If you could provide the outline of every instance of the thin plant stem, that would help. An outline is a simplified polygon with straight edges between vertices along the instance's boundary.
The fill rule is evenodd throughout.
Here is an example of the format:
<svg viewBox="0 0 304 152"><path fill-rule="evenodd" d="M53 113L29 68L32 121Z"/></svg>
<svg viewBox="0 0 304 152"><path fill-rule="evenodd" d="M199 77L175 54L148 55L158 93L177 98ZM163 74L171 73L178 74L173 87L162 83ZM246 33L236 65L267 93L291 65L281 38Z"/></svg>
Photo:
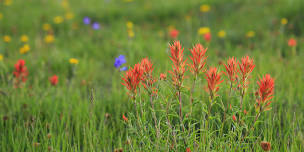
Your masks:
<svg viewBox="0 0 304 152"><path fill-rule="evenodd" d="M195 84L197 79L197 75L195 75L192 85L190 92L190 116L192 114L192 110L193 102L194 98L193 100L193 95L195 87Z"/></svg>

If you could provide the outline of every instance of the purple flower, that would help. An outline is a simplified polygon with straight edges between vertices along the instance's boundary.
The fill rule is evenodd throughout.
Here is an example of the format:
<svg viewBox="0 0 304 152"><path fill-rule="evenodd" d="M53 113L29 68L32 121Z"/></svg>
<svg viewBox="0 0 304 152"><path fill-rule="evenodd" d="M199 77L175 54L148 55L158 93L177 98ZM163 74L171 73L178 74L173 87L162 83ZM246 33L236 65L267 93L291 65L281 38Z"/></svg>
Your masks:
<svg viewBox="0 0 304 152"><path fill-rule="evenodd" d="M119 68L122 64L126 63L126 60L124 55L120 55L119 57L115 58L115 63L114 64L115 68Z"/></svg>
<svg viewBox="0 0 304 152"><path fill-rule="evenodd" d="M95 22L92 24L92 28L95 30L98 30L100 27L99 23Z"/></svg>
<svg viewBox="0 0 304 152"><path fill-rule="evenodd" d="M89 24L91 23L91 19L88 17L84 17L83 20L84 24L88 25Z"/></svg>
<svg viewBox="0 0 304 152"><path fill-rule="evenodd" d="M120 68L120 71L127 71L128 69L128 68L124 66L125 67Z"/></svg>

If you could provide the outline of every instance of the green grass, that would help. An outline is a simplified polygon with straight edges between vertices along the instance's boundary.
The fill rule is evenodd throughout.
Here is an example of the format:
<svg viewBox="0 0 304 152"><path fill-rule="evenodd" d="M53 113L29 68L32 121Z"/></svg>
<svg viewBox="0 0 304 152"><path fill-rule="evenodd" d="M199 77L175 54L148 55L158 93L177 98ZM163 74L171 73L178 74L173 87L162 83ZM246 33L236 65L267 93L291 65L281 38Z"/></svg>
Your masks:
<svg viewBox="0 0 304 152"><path fill-rule="evenodd" d="M55 151L113 151L117 148L122 148L126 151L183 151L189 146L193 152L197 146L199 151L262 151L258 143L264 140L271 142L272 151L303 151L304 139L304 102L304 69L303 36L304 25L302 12L304 4L301 0L256 1L242 0L224 0L206 1L194 0L184 1L172 0L134 1L129 3L119 0L84 0L70 1L68 11L61 6L61 1L47 0L31 0L25 1L13 0L11 6L5 6L2 0L0 4L0 13L4 14L0 22L0 52L3 56L0 66L0 133L0 151L46 151L50 147ZM140 120L142 124L137 127L134 105L127 95L127 90L120 84L123 73L114 68L114 59L123 53L127 59L127 66L132 66L146 56L154 62L154 76L158 77L161 72L165 73L172 68L168 52L168 44L173 41L167 35L169 26L173 26L181 32L178 37L185 49L185 57L190 55L188 48L199 42L208 48L208 66L217 66L224 71L224 67L219 65L219 61L226 61L230 55L240 59L244 54L254 58L256 66L252 74L250 86L244 104L248 108L255 103L254 92L258 78L267 73L275 78L275 93L271 110L263 113L254 131L245 142L240 143L236 135L240 135L240 130L232 131L227 123L224 136L213 130L208 130L203 134L207 142L197 142L195 136L200 138L198 131L206 114L203 109L208 101L208 95L202 88L207 84L202 74L195 92L197 106L193 106L194 114L192 118L184 118L186 126L193 129L187 136L179 130L178 111L178 103L172 99L173 91L169 81L160 83L159 93L169 98L159 98L155 100L157 117L160 121L162 138L157 138L151 113L151 107L146 94L142 94L144 114ZM14 65L18 59L25 59L29 74L25 87L17 89L13 87L13 77ZM187 72L186 87L183 93L183 114L189 112L190 106L188 101L190 84L192 79L190 72ZM43 39L47 33L41 29L44 23L50 23L56 40L51 44L46 44ZM211 28L212 42L208 45L196 31L203 26ZM24 33L28 36L31 49L27 54L19 54L19 48L23 45L19 39ZM95 32L81 21L86 15L101 24L101 29ZM60 24L53 24L53 16L64 16L68 12L72 12L75 17ZM296 38L298 42L296 57L291 55L291 48L286 44L290 37ZM165 120L167 102L171 102L170 109L170 117L175 130L170 130ZM133 21L135 37L130 39L127 34L126 21ZM229 84L223 83L219 94L224 95L217 100L225 102L229 99L225 96ZM207 14L199 13L200 4L209 4L212 10ZM55 87L49 84L49 77L55 74L59 76L59 84ZM222 110L218 105L212 111L215 118L220 118ZM217 37L217 32L223 28L228 34L224 40ZM234 112L238 110L238 97L236 93L232 100ZM246 32L253 29L257 35L251 39L245 38ZM172 132L176 132L177 142L174 150L170 149L173 139ZM9 44L2 41L3 35L10 35L12 39ZM79 64L74 66L69 63L69 58L78 58ZM279 20L285 16L289 23L283 28ZM130 123L125 123L122 118L123 113L128 117ZM209 123L215 125L221 124L214 119ZM247 118L248 125L253 118ZM71 28L77 23L77 29ZM188 21L185 16L191 16Z"/></svg>

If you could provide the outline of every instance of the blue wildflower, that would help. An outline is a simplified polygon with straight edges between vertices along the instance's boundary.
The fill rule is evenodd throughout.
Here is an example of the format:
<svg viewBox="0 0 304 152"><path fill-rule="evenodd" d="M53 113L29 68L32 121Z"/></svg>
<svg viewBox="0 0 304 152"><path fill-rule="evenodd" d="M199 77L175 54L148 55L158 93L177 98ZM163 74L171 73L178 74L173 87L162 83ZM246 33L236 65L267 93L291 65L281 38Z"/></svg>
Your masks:
<svg viewBox="0 0 304 152"><path fill-rule="evenodd" d="M120 71L127 71L128 69L128 68L124 66L125 67L120 68Z"/></svg>
<svg viewBox="0 0 304 152"><path fill-rule="evenodd" d="M126 63L126 60L124 55L120 55L119 57L115 58L115 63L114 64L115 68L119 68L122 64Z"/></svg>
<svg viewBox="0 0 304 152"><path fill-rule="evenodd" d="M92 24L92 28L95 30L98 30L100 27L99 23L95 22Z"/></svg>
<svg viewBox="0 0 304 152"><path fill-rule="evenodd" d="M91 19L88 17L84 17L83 20L84 24L88 25L89 24L91 23Z"/></svg>

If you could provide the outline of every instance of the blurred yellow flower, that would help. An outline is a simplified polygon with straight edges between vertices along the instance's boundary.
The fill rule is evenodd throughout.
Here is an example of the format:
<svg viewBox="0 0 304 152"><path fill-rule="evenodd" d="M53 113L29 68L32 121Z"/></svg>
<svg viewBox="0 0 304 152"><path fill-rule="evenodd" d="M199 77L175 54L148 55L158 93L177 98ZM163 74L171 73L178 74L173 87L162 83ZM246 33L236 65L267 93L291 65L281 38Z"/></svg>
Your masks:
<svg viewBox="0 0 304 152"><path fill-rule="evenodd" d="M133 23L130 21L129 20L126 24L126 25L128 29L132 29L133 27Z"/></svg>
<svg viewBox="0 0 304 152"><path fill-rule="evenodd" d="M20 54L24 54L28 52L30 50L30 46L27 44L24 45L24 46L19 49Z"/></svg>
<svg viewBox="0 0 304 152"><path fill-rule="evenodd" d="M227 37L226 36L226 32L224 30L220 30L218 33L218 37L223 38Z"/></svg>
<svg viewBox="0 0 304 152"><path fill-rule="evenodd" d="M75 65L79 63L78 59L74 58L70 58L69 60L70 64L75 64Z"/></svg>
<svg viewBox="0 0 304 152"><path fill-rule="evenodd" d="M43 24L43 30L45 31L49 31L51 29L51 25L47 23Z"/></svg>
<svg viewBox="0 0 304 152"><path fill-rule="evenodd" d="M46 35L48 36L45 36L44 40L46 43L50 43L54 42L54 35L50 34Z"/></svg>
<svg viewBox="0 0 304 152"><path fill-rule="evenodd" d="M210 6L206 4L204 4L200 6L200 11L203 12L209 12L210 10Z"/></svg>
<svg viewBox="0 0 304 152"><path fill-rule="evenodd" d="M3 17L3 15L0 11L0 21Z"/></svg>
<svg viewBox="0 0 304 152"><path fill-rule="evenodd" d="M246 37L249 38L251 38L255 36L255 32L251 30L252 31L248 31L246 34Z"/></svg>
<svg viewBox="0 0 304 152"><path fill-rule="evenodd" d="M65 14L65 18L68 20L73 19L74 18L74 14L72 12L68 12Z"/></svg>
<svg viewBox="0 0 304 152"><path fill-rule="evenodd" d="M174 27L176 26L171 25L169 26L168 27L168 31L170 31L177 28Z"/></svg>
<svg viewBox="0 0 304 152"><path fill-rule="evenodd" d="M12 4L12 0L4 0L4 5L9 6Z"/></svg>
<svg viewBox="0 0 304 152"><path fill-rule="evenodd" d="M20 37L20 41L23 42L28 42L28 36L27 35L23 35Z"/></svg>
<svg viewBox="0 0 304 152"><path fill-rule="evenodd" d="M11 41L11 37L7 35L6 34L3 38L4 42L9 43Z"/></svg>
<svg viewBox="0 0 304 152"><path fill-rule="evenodd" d="M65 19L61 16L56 16L56 18L55 16L53 20L55 24L59 24L63 22L64 20Z"/></svg>
<svg viewBox="0 0 304 152"><path fill-rule="evenodd" d="M286 25L288 22L287 18L282 18L281 20L281 24L284 25Z"/></svg>
<svg viewBox="0 0 304 152"><path fill-rule="evenodd" d="M64 9L68 9L69 7L69 2L67 0L63 0L61 4Z"/></svg>
<svg viewBox="0 0 304 152"><path fill-rule="evenodd" d="M210 33L210 28L208 27L201 27L200 29L199 27L198 33L199 35L203 35L207 33Z"/></svg>
<svg viewBox="0 0 304 152"><path fill-rule="evenodd" d="M134 30L128 30L128 36L131 38L133 38L135 35L133 31Z"/></svg>
<svg viewBox="0 0 304 152"><path fill-rule="evenodd" d="M3 55L1 53L0 55L0 61L4 60L3 59Z"/></svg>
<svg viewBox="0 0 304 152"><path fill-rule="evenodd" d="M124 2L133 2L133 0L124 0Z"/></svg>

